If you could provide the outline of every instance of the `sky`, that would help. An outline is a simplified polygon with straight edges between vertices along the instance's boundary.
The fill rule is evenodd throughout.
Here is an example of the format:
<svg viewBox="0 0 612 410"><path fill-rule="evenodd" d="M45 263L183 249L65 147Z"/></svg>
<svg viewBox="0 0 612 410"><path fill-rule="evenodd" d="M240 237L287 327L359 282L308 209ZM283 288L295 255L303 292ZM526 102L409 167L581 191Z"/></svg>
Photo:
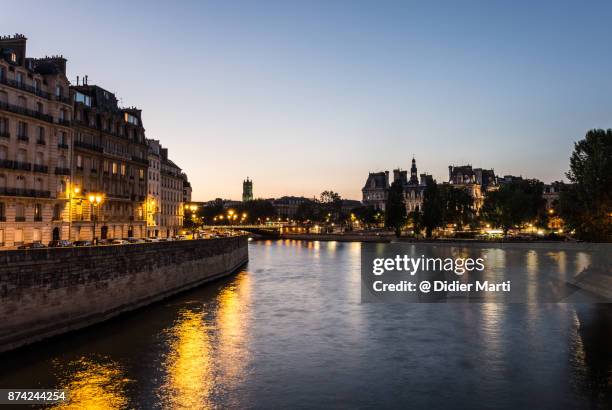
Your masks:
<svg viewBox="0 0 612 410"><path fill-rule="evenodd" d="M350 199L361 199L361 190L369 172L409 167L414 155L419 171L432 174L439 182L448 180L448 165L465 165L494 169L498 175L521 175L549 182L563 179L574 144L591 128L612 128L612 2L481 1L449 2L322 1L138 2L134 1L56 2L4 2L0 19L1 34L24 33L28 38L28 54L32 57L62 53L68 60L68 80L88 74L89 82L115 92L124 106L140 106L147 138L160 139L174 161L190 176L194 200L241 197L242 182L247 176L254 180L254 196L265 198L287 195L318 196L321 191L331 189Z"/></svg>

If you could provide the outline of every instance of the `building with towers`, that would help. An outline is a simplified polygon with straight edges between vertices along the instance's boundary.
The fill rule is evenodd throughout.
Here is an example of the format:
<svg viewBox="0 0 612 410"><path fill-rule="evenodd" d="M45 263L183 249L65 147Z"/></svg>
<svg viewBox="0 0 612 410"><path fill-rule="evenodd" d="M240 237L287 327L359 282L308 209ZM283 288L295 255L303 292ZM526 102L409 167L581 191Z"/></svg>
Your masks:
<svg viewBox="0 0 612 410"><path fill-rule="evenodd" d="M242 201L244 202L251 201L254 199L253 194L253 183L251 179L250 181L248 176L247 179L243 181Z"/></svg>

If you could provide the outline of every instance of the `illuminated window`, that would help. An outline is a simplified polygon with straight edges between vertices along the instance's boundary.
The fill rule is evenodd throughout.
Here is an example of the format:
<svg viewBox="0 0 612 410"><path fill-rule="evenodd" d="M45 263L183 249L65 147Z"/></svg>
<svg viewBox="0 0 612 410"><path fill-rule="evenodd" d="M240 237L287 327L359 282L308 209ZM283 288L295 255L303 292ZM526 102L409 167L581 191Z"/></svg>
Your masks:
<svg viewBox="0 0 612 410"><path fill-rule="evenodd" d="M112 174L115 175L116 175L118 171L118 167L116 162L113 162L112 165Z"/></svg>
<svg viewBox="0 0 612 410"><path fill-rule="evenodd" d="M17 61L17 56L15 52L11 52L10 55L10 61L14 63L18 62Z"/></svg>

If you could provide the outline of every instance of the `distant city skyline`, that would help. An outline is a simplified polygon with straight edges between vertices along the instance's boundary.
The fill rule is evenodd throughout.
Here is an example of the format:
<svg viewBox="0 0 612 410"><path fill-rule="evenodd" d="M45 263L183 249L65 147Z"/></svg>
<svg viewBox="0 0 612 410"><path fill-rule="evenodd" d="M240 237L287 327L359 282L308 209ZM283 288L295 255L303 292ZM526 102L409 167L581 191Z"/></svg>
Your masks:
<svg viewBox="0 0 612 410"><path fill-rule="evenodd" d="M248 175L253 181L253 197L318 196L322 190L333 190L350 199L358 199L369 172L408 168L414 155L419 171L431 174L439 181L447 181L449 164L491 168L500 176L508 174L537 178L545 182L563 180L574 144L591 128L612 128L612 57L609 52L611 3L572 4L554 2L470 3L470 7L453 2L438 6L400 2L311 2L305 3L267 2L199 3L111 2L83 4L59 1L47 8L47 3L6 4L1 34L22 33L28 37L28 55L63 54L68 60L68 79L75 84L77 75L118 94L123 105L141 107L147 139L161 139L188 175L193 187L193 200L202 201L217 198L241 199L243 181Z"/></svg>

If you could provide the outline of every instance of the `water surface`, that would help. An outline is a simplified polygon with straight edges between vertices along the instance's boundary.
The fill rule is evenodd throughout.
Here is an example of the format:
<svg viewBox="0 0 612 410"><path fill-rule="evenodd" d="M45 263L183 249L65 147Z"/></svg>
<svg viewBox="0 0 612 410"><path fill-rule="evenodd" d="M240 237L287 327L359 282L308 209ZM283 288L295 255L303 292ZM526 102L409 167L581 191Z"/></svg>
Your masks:
<svg viewBox="0 0 612 410"><path fill-rule="evenodd" d="M1 357L0 388L69 388L73 405L85 408L310 408L314 407L371 408L541 408L606 408L612 398L612 309L607 305L535 304L360 304L360 243L284 241L250 242L250 264L238 274L92 328L69 334ZM569 265L579 263L566 253L543 251L531 256L530 268L537 274L539 259L560 258Z"/></svg>

